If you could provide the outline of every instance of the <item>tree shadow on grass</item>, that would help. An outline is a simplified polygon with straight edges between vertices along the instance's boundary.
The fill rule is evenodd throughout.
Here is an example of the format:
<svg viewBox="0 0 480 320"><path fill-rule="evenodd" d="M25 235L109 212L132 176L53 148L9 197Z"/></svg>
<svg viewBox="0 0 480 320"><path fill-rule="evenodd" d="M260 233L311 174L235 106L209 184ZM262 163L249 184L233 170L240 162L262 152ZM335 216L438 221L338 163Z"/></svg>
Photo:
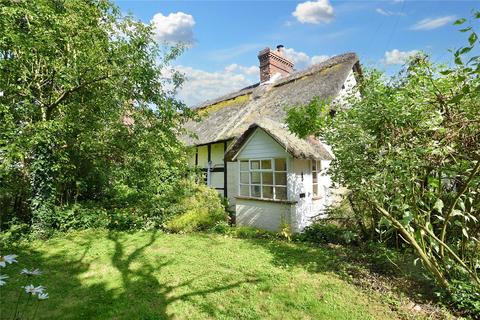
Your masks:
<svg viewBox="0 0 480 320"><path fill-rule="evenodd" d="M279 240L269 240L250 239L251 243L266 249L273 255L272 264L286 268L296 266L304 269L310 273L318 273L331 272L336 274L342 279L361 287L375 290L381 293L392 291L400 293L419 303L430 303L438 300L434 294L435 286L427 276L420 264L415 266L413 263L414 259L413 255L397 253L382 246L375 246L363 245L357 246L323 245L300 243L290 243Z"/></svg>
<svg viewBox="0 0 480 320"><path fill-rule="evenodd" d="M196 282L208 277L208 274L196 276L180 273L177 278L186 277L182 282L177 283L158 276L164 269L175 264L175 258L167 258L167 254L159 258L146 257L149 253L145 251L154 244L159 236L157 232L150 233L144 243L138 246L139 241L130 244L124 233L108 232L107 237L113 247L104 249L110 256L110 261L100 262L95 259L102 259L104 252L95 252L91 249L98 237L94 234L82 235L81 240L75 238L69 239L74 245L52 252L18 248L19 264L9 269L12 280L9 285L13 292L0 300L0 309L5 310L14 304L18 293L15 288L26 284L17 276L21 268L34 266L46 271L40 278L32 279L34 285L45 285L51 298L42 303L38 318L43 319L170 319L176 316L168 312L169 305L178 301L190 301L199 296L203 297L213 293L231 290L245 283L261 281L258 278L232 282L221 285L206 285L200 289L192 289ZM8 314L1 312L0 319L8 318ZM72 253L72 247L79 248L78 252Z"/></svg>

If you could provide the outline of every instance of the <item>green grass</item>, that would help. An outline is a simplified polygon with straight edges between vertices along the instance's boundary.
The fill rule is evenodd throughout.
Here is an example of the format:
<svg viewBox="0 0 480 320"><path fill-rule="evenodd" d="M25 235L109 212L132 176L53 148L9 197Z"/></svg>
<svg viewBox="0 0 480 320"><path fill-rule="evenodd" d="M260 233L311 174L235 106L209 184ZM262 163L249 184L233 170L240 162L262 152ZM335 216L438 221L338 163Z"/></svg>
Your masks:
<svg viewBox="0 0 480 320"><path fill-rule="evenodd" d="M41 319L280 319L396 319L403 316L391 308L382 295L372 290L364 290L342 277L340 258L346 252L332 248L311 246L264 239L241 239L209 234L195 234L175 235L151 232L122 233L103 231L85 231L63 235L44 242L36 241L16 249L19 263L0 270L10 275L8 283L1 289L0 314L6 319L17 298L18 287L26 283L17 273L24 267L41 269L46 273L31 281L35 285L41 284L47 287L51 299L42 303L39 313Z"/></svg>

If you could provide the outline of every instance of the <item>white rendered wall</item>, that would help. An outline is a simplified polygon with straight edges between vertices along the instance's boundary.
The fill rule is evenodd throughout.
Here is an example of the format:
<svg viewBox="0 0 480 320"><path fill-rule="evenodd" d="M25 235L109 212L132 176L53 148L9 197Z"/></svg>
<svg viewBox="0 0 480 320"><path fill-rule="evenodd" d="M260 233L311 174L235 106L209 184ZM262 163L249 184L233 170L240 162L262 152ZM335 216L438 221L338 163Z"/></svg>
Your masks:
<svg viewBox="0 0 480 320"><path fill-rule="evenodd" d="M272 231L279 231L282 221L291 224L291 212L292 205L290 204L259 200L241 199L242 198L236 200L236 224L240 226L251 226Z"/></svg>
<svg viewBox="0 0 480 320"><path fill-rule="evenodd" d="M255 199L236 198L235 202L236 206L236 224L242 226L250 226L272 231L279 231L282 221L291 225L291 218L293 205L286 202ZM295 176L291 174L292 159L288 152L281 146L262 129L257 129L245 143L243 148L239 152L237 159L242 160L247 160L271 158L283 158L287 159L287 199L291 201L294 196ZM239 196L238 189L239 172L237 163L236 168L235 185L235 189L232 189L237 197ZM230 173L234 171L230 169L230 162L228 168L229 175L228 177L229 185L232 180Z"/></svg>
<svg viewBox="0 0 480 320"><path fill-rule="evenodd" d="M223 167L224 165L224 142L220 142L222 143L216 143L211 145L211 156L212 168L219 167Z"/></svg>
<svg viewBox="0 0 480 320"><path fill-rule="evenodd" d="M338 105L342 107L348 107L348 104L347 97L353 94L357 98L361 98L360 94L357 89L356 91L354 88L357 83L353 70L351 70L344 83L344 87L340 90L338 94L332 102L334 105Z"/></svg>
<svg viewBox="0 0 480 320"><path fill-rule="evenodd" d="M319 216L324 214L327 207L331 202L331 178L326 173L331 161L326 160L321 160L321 166L322 170L318 175L318 184L320 197L315 199L313 197L313 185L311 165L311 160L293 159L293 170L292 175L294 175L295 187L296 191L294 200L297 202L292 213L292 229L294 232L298 232L302 230L307 226L311 224L313 220ZM300 193L304 193L305 197L300 199Z"/></svg>

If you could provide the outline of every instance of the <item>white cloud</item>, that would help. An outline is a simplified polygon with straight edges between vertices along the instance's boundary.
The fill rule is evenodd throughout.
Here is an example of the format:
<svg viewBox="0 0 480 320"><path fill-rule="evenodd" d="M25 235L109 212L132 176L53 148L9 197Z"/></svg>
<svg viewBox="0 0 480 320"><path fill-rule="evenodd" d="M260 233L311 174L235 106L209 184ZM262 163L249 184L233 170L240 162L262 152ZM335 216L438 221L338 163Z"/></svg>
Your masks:
<svg viewBox="0 0 480 320"><path fill-rule="evenodd" d="M451 15L452 16L447 16L435 18L427 18L420 21L411 27L412 30L430 30L438 28L443 26L455 20L456 18L455 16Z"/></svg>
<svg viewBox="0 0 480 320"><path fill-rule="evenodd" d="M159 42L165 42L171 44L175 44L179 43L190 44L194 43L193 28L195 25L195 21L192 15L181 12L171 13L167 16L165 16L161 13L156 13L150 22L154 25L155 39Z"/></svg>
<svg viewBox="0 0 480 320"><path fill-rule="evenodd" d="M318 0L316 1L308 1L298 4L295 10L292 14L299 22L304 23L318 24L322 23L326 23L330 22L333 18L334 12L333 8L328 0Z"/></svg>
<svg viewBox="0 0 480 320"><path fill-rule="evenodd" d="M259 82L259 69L255 66L247 67L236 64L232 64L227 66L222 70L211 72L180 65L175 67L176 70L184 74L186 78L184 83L177 96L188 105L193 106L198 104L204 101L217 98L225 94L236 91L242 88L253 84Z"/></svg>
<svg viewBox="0 0 480 320"><path fill-rule="evenodd" d="M225 66L225 71L230 72L238 72L243 73L247 75L255 75L259 74L259 67L257 66L253 66L247 67L236 64L231 64L226 67Z"/></svg>
<svg viewBox="0 0 480 320"><path fill-rule="evenodd" d="M316 64L326 60L330 57L329 56L323 55L316 55L311 57L309 56L305 53L300 51L296 51L292 48L286 48L284 49L285 55L286 57L294 63L294 68L298 70L304 69L312 65L312 64Z"/></svg>
<svg viewBox="0 0 480 320"><path fill-rule="evenodd" d="M406 51L401 51L397 49L393 49L393 50L385 52L385 56L384 57L383 62L388 65L403 64L411 57L416 55L420 53L418 50Z"/></svg>
<svg viewBox="0 0 480 320"><path fill-rule="evenodd" d="M393 16L395 15L399 16L403 16L406 15L402 12L395 12L387 10L385 10L381 8L377 8L375 11L380 14L386 16Z"/></svg>

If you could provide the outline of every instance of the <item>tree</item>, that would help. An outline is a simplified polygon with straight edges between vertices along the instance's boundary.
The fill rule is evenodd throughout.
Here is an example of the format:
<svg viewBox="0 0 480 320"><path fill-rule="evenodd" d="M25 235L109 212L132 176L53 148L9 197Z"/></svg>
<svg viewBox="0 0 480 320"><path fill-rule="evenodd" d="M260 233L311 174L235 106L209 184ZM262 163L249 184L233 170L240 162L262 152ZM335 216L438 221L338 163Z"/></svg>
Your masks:
<svg viewBox="0 0 480 320"><path fill-rule="evenodd" d="M62 205L81 200L103 200L133 193L150 198L172 188L174 180L184 172L185 150L177 139L184 121L191 116L188 108L173 97L183 78L169 68L169 63L182 52L180 47L162 47L153 40L152 27L120 14L119 10L107 0L40 0L36 1L18 0L2 0L0 7L0 162L0 202L1 218L4 222L14 215L26 221L32 220L37 229L49 228L49 215L54 205Z"/></svg>
<svg viewBox="0 0 480 320"><path fill-rule="evenodd" d="M468 56L479 42L473 24L480 16L480 12L475 12L472 24L460 30L468 35L468 45L454 51L454 66L436 66L424 55L415 56L396 77L389 81L379 72L374 70L367 72L358 86L361 98L352 95L349 101L350 107L336 113L334 119L329 116L330 102L315 100L308 105L292 109L288 114L288 122L291 130L303 136L313 133L323 138L332 148L336 158L333 163L331 172L335 182L350 189L350 198L357 215L369 218L371 230L395 231L413 249L425 267L440 285L449 290L454 279L470 279L480 289L478 272L480 263L480 215L480 56ZM467 20L461 19L454 24L463 26Z"/></svg>

